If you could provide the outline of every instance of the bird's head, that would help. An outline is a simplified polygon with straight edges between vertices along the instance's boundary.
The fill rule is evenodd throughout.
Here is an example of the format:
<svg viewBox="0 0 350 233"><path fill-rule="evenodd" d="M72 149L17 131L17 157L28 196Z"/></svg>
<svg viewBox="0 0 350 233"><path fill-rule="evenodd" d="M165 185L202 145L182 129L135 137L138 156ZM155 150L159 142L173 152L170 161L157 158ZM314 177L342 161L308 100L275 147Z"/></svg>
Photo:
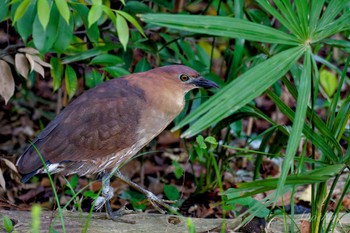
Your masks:
<svg viewBox="0 0 350 233"><path fill-rule="evenodd" d="M218 88L219 86L214 82L206 79L202 77L199 73L192 69L186 66L182 65L168 65L170 66L165 66L155 69L156 70L163 74L159 76L161 76L167 79L172 82L172 85L177 86L177 88L182 90L185 94L186 93L191 90L197 88L203 88L207 89L214 88Z"/></svg>

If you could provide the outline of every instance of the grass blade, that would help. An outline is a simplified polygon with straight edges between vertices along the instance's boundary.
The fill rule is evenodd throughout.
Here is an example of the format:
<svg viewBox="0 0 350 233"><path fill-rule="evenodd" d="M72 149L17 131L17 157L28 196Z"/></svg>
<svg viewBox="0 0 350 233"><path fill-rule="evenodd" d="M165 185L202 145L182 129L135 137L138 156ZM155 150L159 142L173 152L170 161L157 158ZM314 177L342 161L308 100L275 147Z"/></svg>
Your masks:
<svg viewBox="0 0 350 233"><path fill-rule="evenodd" d="M297 45L299 44L296 38L292 35L287 34L283 32L270 27L251 22L243 19L221 16L208 16L186 15L162 14L142 14L140 16L142 21L160 26L186 31L224 37L245 39L255 41L270 43L274 43L292 45Z"/></svg>

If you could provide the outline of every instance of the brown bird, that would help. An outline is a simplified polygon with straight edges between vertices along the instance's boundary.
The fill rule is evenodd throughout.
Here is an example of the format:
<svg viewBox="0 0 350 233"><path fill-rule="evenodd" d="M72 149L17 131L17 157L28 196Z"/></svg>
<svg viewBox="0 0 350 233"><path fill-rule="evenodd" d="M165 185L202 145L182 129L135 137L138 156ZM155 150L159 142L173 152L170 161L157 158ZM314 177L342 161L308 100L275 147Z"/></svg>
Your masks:
<svg viewBox="0 0 350 233"><path fill-rule="evenodd" d="M186 93L195 88L201 87L206 88L214 88L219 87L213 82L205 79L192 69L182 65L171 65L158 68L145 72L133 74L110 80L87 91L73 101L53 120L47 126L33 141L33 143L42 156L50 173L61 173L65 175L76 174L82 176L90 174L103 173L103 181L102 196L95 201L95 207L100 208L106 203L107 211L110 217L115 220L119 220L119 214L112 211L109 201L113 196L113 191L109 184L110 177L114 175L143 193L155 208L162 212L158 205L171 209L171 207L151 193L122 175L118 169L125 163L133 158L138 151L164 130L169 123L181 112L185 104L184 97ZM17 167L22 176L22 182L26 182L33 176L39 173L47 173L41 159L33 146L29 146L19 158L17 162Z"/></svg>

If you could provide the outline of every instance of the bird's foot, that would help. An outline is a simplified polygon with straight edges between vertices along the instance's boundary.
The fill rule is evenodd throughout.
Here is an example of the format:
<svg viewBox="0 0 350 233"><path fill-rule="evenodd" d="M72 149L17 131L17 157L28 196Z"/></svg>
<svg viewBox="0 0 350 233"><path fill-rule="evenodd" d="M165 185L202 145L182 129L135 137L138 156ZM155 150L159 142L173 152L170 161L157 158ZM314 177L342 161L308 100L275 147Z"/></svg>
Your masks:
<svg viewBox="0 0 350 233"><path fill-rule="evenodd" d="M159 198L152 193L152 192L145 190L145 193L146 197L148 200L156 210L163 214L166 214L166 211L163 210L159 207L162 206L171 212L175 212L179 209L178 208L168 205L171 204L175 203L175 201L164 200ZM170 204L167 204L168 203Z"/></svg>
<svg viewBox="0 0 350 233"><path fill-rule="evenodd" d="M129 210L124 206L126 205L122 206L119 210L113 212L109 202L107 202L106 205L108 217L112 220L117 222L121 222L126 223L133 224L137 223L135 221L122 219L121 217L125 215L133 213L135 211Z"/></svg>

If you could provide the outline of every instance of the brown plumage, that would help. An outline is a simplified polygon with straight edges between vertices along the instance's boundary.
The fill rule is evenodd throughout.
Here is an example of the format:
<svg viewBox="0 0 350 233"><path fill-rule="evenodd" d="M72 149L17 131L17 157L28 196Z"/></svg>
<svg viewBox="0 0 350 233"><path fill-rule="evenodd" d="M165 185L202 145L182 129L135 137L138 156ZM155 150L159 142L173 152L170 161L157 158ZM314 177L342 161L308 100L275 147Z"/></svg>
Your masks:
<svg viewBox="0 0 350 233"><path fill-rule="evenodd" d="M104 171L113 172L130 159L143 147L162 131L182 110L184 106L184 97L187 92L198 87L212 88L217 87L215 83L204 79L195 71L185 66L179 65L172 65L151 70L146 72L133 74L110 80L98 86L87 91L72 102L32 141L42 155L51 173L61 172L66 175L76 173L80 175L93 174ZM18 170L23 176L22 180L26 181L35 174L45 172L40 158L33 147L29 146L17 161Z"/></svg>

